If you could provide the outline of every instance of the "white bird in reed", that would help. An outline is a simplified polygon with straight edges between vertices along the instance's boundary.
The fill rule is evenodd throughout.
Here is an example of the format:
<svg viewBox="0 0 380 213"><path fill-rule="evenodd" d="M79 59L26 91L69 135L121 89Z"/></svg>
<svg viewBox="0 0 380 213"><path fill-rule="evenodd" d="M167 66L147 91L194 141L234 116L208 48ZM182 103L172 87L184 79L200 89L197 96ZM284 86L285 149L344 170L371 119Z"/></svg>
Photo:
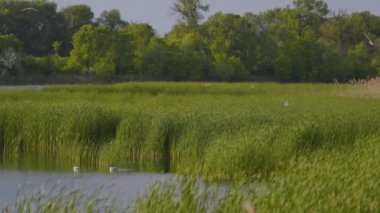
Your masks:
<svg viewBox="0 0 380 213"><path fill-rule="evenodd" d="M110 174L117 173L118 173L118 168L113 166L110 166L109 168L109 172Z"/></svg>
<svg viewBox="0 0 380 213"><path fill-rule="evenodd" d="M288 107L289 105L289 103L287 99L284 103L284 107Z"/></svg>
<svg viewBox="0 0 380 213"><path fill-rule="evenodd" d="M74 174L78 174L80 171L80 167L76 166L74 166L73 169Z"/></svg>

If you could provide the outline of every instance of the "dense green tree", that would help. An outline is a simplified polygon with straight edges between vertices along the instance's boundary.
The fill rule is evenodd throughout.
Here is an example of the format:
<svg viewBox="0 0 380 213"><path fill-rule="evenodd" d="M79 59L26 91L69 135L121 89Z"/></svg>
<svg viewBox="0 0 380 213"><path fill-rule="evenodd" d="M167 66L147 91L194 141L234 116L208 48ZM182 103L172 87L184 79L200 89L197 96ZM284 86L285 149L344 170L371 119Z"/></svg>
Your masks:
<svg viewBox="0 0 380 213"><path fill-rule="evenodd" d="M190 28L185 25L181 24L176 24L173 28L171 32L166 35L165 40L167 44L171 47L172 52L177 52L177 54L173 54L172 60L176 63L182 64L183 70L179 71L171 72L172 77L177 80L211 80L212 78L211 74L213 69L212 64L212 59L207 39L205 36L205 31L204 27Z"/></svg>
<svg viewBox="0 0 380 213"><path fill-rule="evenodd" d="M139 75L146 79L165 80L183 81L186 80L202 80L207 79L212 68L211 66L211 62L208 57L200 52L189 49L181 49L175 46L168 46L162 39L156 38L152 38L147 47L141 56L137 68L139 71Z"/></svg>
<svg viewBox="0 0 380 213"><path fill-rule="evenodd" d="M62 45L62 42L56 41L55 42L54 41L52 45L54 53L55 56L59 56L60 49Z"/></svg>
<svg viewBox="0 0 380 213"><path fill-rule="evenodd" d="M115 65L116 74L131 74L133 69L133 48L131 42L132 40L125 27L120 29L114 32L113 41L113 46Z"/></svg>
<svg viewBox="0 0 380 213"><path fill-rule="evenodd" d="M89 6L81 4L77 4L79 5L73 5L63 8L59 11L59 14L64 17L65 23L66 32L65 36L66 38L63 42L61 50L63 55L68 55L70 51L73 47L71 41L72 38L75 32L76 33L83 25L92 24L93 22L94 14Z"/></svg>
<svg viewBox="0 0 380 213"><path fill-rule="evenodd" d="M0 0L0 68L2 74L18 74L21 68L20 61L29 69L46 74L68 71L102 76L123 75L149 80L203 80L234 81L277 78L282 81L317 81L330 82L334 80L347 81L353 78L369 78L380 74L380 17L367 12L355 12L350 14L343 12L331 13L325 0L293 0L293 5L266 11L260 14L247 13L243 15L216 13L200 25L204 13L210 8L200 0L175 0L170 9L182 18L165 37L160 38L149 24L129 23L122 20L120 12L116 10L105 11L93 22L94 14L88 5L75 5L64 8L57 13L56 3L46 0Z"/></svg>
<svg viewBox="0 0 380 213"><path fill-rule="evenodd" d="M173 28L171 32L167 34L165 38L165 42L170 46L177 48L181 51L189 52L191 54L196 53L202 55L206 57L211 57L211 54L209 46L207 37L205 35L205 30L201 28L189 28L181 24L176 24Z"/></svg>
<svg viewBox="0 0 380 213"><path fill-rule="evenodd" d="M152 39L156 37L154 30L150 25L146 24L131 23L127 27L120 30L120 31L124 33L129 37L130 41L132 68L135 72L134 74L136 74L136 72L141 72L142 62L145 53Z"/></svg>
<svg viewBox="0 0 380 213"><path fill-rule="evenodd" d="M220 11L211 17L205 24L207 29L207 34L208 40L210 47L211 52L215 59L218 58L224 59L230 56L234 56L239 57L240 49L239 50L240 43L239 34L241 30L240 22L241 20L239 15L229 14L222 14Z"/></svg>
<svg viewBox="0 0 380 213"><path fill-rule="evenodd" d="M348 64L347 71L347 72L351 74L350 78L363 79L376 75L376 71L377 72L375 67L371 66L372 59L370 51L370 46L369 48L366 42L361 42L349 49L346 63Z"/></svg>
<svg viewBox="0 0 380 213"><path fill-rule="evenodd" d="M118 28L125 27L127 24L127 22L123 20L122 19L119 11L115 9L108 11L103 11L100 16L100 17L96 19L96 23L99 25L104 26L108 26L113 30L120 29Z"/></svg>
<svg viewBox="0 0 380 213"><path fill-rule="evenodd" d="M272 21L271 17L264 13L260 15L246 14L244 18L248 20L248 25L251 29L251 33L253 36L249 43L247 55L245 63L247 67L254 76L274 76L274 60L277 56L277 45L279 38L281 35L277 27L276 21Z"/></svg>
<svg viewBox="0 0 380 213"><path fill-rule="evenodd" d="M133 48L137 51L141 51L148 46L149 43L152 38L156 36L154 29L149 24L137 23L131 23L128 27L124 29L126 33L130 35L132 41Z"/></svg>
<svg viewBox="0 0 380 213"><path fill-rule="evenodd" d="M313 81L313 72L315 72L319 65L322 61L321 57L322 57L323 50L322 46L318 42L318 38L311 30L307 32L304 32L302 36L292 40L287 41L283 41L279 43L278 56L277 56L275 68L276 68L276 76L281 80L292 81L290 80L301 81Z"/></svg>
<svg viewBox="0 0 380 213"><path fill-rule="evenodd" d="M329 51L324 42L320 39L320 35L324 33L320 28L326 20L326 16L329 11L325 1L315 0L293 0L294 7L271 10L263 14L263 18L266 22L265 31L269 32L270 38L269 40L276 45L273 57L274 59L274 69L276 77L280 80L289 81L314 81L320 79L331 79L334 74L328 75L325 72L323 77L319 76L322 72L321 70L324 65L324 59L335 56L334 54L330 55L325 52Z"/></svg>
<svg viewBox="0 0 380 213"><path fill-rule="evenodd" d="M61 41L65 39L65 24L62 16L56 13L56 3L43 0L34 0L30 1L26 0L0 0L0 8L2 8L2 12L0 14L0 34L14 34L23 44L23 49L26 54L39 55L46 55L52 53L52 43L55 41Z"/></svg>
<svg viewBox="0 0 380 213"><path fill-rule="evenodd" d="M380 37L373 39L374 43L374 46L372 50L373 51L373 55L371 64L376 70L378 76L380 76Z"/></svg>
<svg viewBox="0 0 380 213"><path fill-rule="evenodd" d="M73 49L70 54L70 57L68 61L68 67L82 73L91 73L102 76L110 76L116 74L128 73L126 72L131 69L132 59L132 54L129 34L124 31L112 31L110 27L102 26L85 25L73 36Z"/></svg>
<svg viewBox="0 0 380 213"><path fill-rule="evenodd" d="M193 27L197 26L199 22L203 17L202 12L207 12L209 9L209 5L205 4L203 4L201 0L176 0L171 8L172 11L179 14L181 19L179 20L182 22L187 26L189 27Z"/></svg>
<svg viewBox="0 0 380 213"><path fill-rule="evenodd" d="M328 6L325 0L293 0L293 4L295 8L295 11L298 17L298 21L300 33L306 28L310 28L314 30L314 32L317 32L321 23L325 20L324 19L329 12Z"/></svg>
<svg viewBox="0 0 380 213"><path fill-rule="evenodd" d="M20 49L22 45L20 41L19 41L15 35L11 34L7 35L0 35L0 50L4 50L4 49L12 47L13 48L17 50L19 50Z"/></svg>
<svg viewBox="0 0 380 213"><path fill-rule="evenodd" d="M64 8L59 11L59 13L63 15L66 22L66 26L68 27L70 33L72 34L76 32L84 25L91 24L93 20L94 16L94 14L89 6L80 4L78 5L72 5Z"/></svg>
<svg viewBox="0 0 380 213"><path fill-rule="evenodd" d="M74 47L70 54L70 57L68 63L68 67L79 72L85 71L89 71L91 67L95 62L95 54L97 54L93 51L95 48L93 42L95 35L95 30L93 26L89 25L86 25L81 28L81 30L76 33L73 38L73 45Z"/></svg>
<svg viewBox="0 0 380 213"><path fill-rule="evenodd" d="M250 54L249 49L254 38L247 27L248 23L238 15L230 14L223 14L219 12L214 15L204 24L207 30L207 36L212 56L215 62L215 73L213 75L216 80L219 76L223 76L218 80L237 80L242 79L248 75L247 69L242 60L248 61L253 59L248 55Z"/></svg>
<svg viewBox="0 0 380 213"><path fill-rule="evenodd" d="M112 31L107 27L96 27L92 25L85 25L73 36L73 49L70 54L68 65L71 69L76 70L83 73L91 73L99 75L112 75L115 71L115 65L113 60L114 54L111 50L114 45L112 45Z"/></svg>
<svg viewBox="0 0 380 213"><path fill-rule="evenodd" d="M211 74L211 80L222 81L244 81L248 76L248 71L239 58L232 56L233 57L224 58L223 59L216 58L213 64L214 68Z"/></svg>
<svg viewBox="0 0 380 213"><path fill-rule="evenodd" d="M341 72L341 80L348 80L351 78L367 78L375 76L378 65L377 64L377 54L379 49L376 46L376 39L379 35L380 17L375 16L367 12L355 13L357 12L351 14L341 13L330 18L321 25L321 36L325 39L329 41L331 47L335 48L336 52L340 55L340 60L336 60L336 63L341 65L340 67L336 67L336 70L345 70Z"/></svg>
<svg viewBox="0 0 380 213"><path fill-rule="evenodd" d="M152 79L161 80L168 80L167 77L170 72L169 64L170 58L170 54L169 49L161 39L151 38L147 44L144 48L135 59L135 68L138 72L137 75L146 79L154 80Z"/></svg>

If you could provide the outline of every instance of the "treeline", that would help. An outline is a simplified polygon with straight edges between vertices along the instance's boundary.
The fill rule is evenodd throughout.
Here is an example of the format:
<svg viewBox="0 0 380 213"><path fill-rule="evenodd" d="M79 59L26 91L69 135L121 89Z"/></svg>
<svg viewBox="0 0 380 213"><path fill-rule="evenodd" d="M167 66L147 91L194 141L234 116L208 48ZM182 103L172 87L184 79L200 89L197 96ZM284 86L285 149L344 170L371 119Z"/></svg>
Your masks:
<svg viewBox="0 0 380 213"><path fill-rule="evenodd" d="M370 78L380 74L380 17L367 12L357 12L349 14L345 12L333 12L329 10L327 3L321 0L294 0L292 6L272 9L259 14L247 13L243 16L217 12L201 23L204 13L208 11L209 6L204 4L199 0L178 0L170 7L179 17L177 24L163 37L158 36L148 23L129 23L123 20L118 10L103 11L96 19L90 7L85 5L75 5L64 8L58 11L56 3L45 0L0 0L0 74L2 79L16 78L22 76L38 76L45 78L52 76L83 76L104 79L150 80L197 81L225 81L270 80L304 82L328 82Z"/></svg>

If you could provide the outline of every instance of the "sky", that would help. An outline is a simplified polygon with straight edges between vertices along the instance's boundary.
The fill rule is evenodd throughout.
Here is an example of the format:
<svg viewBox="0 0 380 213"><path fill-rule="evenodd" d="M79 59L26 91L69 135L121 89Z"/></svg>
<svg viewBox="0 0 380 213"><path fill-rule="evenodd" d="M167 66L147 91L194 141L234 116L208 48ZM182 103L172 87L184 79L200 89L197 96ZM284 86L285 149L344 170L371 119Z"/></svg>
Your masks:
<svg viewBox="0 0 380 213"><path fill-rule="evenodd" d="M179 18L171 13L170 7L175 0L54 0L58 5L58 9L75 4L86 4L90 6L97 17L104 10L117 9L119 10L124 20L128 21L148 23L153 27L159 35L163 35L168 32L178 19ZM203 3L210 4L210 11L206 14L206 17L213 14L218 11L221 11L225 13L243 14L247 12L259 13L269 9L291 5L292 0L203 0ZM327 0L330 9L336 11L340 9L346 10L347 12L360 11L369 11L374 14L380 15L380 0Z"/></svg>

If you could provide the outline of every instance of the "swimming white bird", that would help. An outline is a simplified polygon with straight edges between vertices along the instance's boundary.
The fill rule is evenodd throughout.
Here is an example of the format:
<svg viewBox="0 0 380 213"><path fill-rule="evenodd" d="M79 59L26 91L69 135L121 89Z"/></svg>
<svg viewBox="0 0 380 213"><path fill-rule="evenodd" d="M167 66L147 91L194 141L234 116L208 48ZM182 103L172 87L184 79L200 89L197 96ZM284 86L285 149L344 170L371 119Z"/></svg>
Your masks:
<svg viewBox="0 0 380 213"><path fill-rule="evenodd" d="M128 173L132 171L129 169L124 169L112 166L109 167L109 172L110 174L121 173Z"/></svg>
<svg viewBox="0 0 380 213"><path fill-rule="evenodd" d="M38 13L39 11L37 9L30 7L26 8L23 9L19 11L22 11L20 12L29 11L27 10L33 11Z"/></svg>
<svg viewBox="0 0 380 213"><path fill-rule="evenodd" d="M116 167L110 166L109 169L109 173L111 174L118 173L118 168Z"/></svg>
<svg viewBox="0 0 380 213"><path fill-rule="evenodd" d="M80 168L78 166L74 166L73 169L74 174L78 174L80 172Z"/></svg>

